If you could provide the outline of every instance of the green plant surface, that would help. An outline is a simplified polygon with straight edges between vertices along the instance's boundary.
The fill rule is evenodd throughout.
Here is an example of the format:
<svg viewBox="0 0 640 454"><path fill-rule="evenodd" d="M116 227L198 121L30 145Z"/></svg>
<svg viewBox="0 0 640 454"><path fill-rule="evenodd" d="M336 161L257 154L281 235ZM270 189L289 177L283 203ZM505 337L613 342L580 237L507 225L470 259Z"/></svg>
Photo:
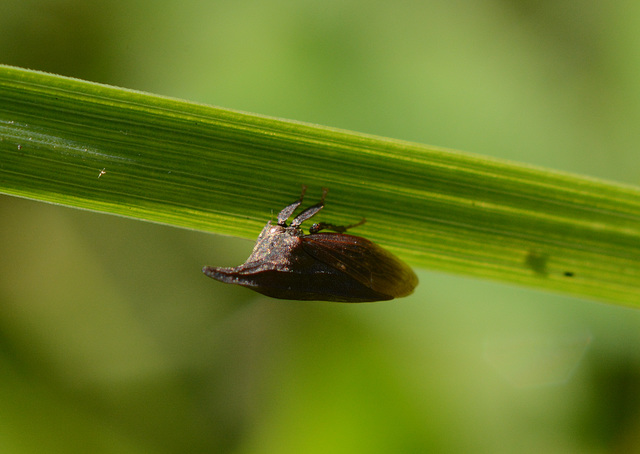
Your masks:
<svg viewBox="0 0 640 454"><path fill-rule="evenodd" d="M302 184L309 186L306 203L316 203L324 186L330 189L325 209L317 219L336 224L351 224L364 217L368 222L354 231L390 249L415 266L516 283L634 307L640 303L640 192L638 188L413 143L296 122L243 113L7 66L0 66L0 191L7 194L161 223L253 239L266 221L299 196Z"/></svg>

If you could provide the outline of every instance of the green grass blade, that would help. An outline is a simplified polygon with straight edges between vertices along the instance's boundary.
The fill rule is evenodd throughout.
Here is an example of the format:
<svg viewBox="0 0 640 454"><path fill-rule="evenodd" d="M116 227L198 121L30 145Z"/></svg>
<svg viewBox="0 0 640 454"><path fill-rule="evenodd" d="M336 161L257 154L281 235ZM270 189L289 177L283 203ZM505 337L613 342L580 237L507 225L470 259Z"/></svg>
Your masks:
<svg viewBox="0 0 640 454"><path fill-rule="evenodd" d="M365 216L368 222L355 232L386 246L416 266L500 280L628 305L640 305L640 189L632 187L395 140L237 112L12 67L0 66L0 192L49 202L253 239L266 221L298 196L302 184L309 185L308 203L316 203L324 186L330 188L326 208L317 218L336 224L350 224Z"/></svg>

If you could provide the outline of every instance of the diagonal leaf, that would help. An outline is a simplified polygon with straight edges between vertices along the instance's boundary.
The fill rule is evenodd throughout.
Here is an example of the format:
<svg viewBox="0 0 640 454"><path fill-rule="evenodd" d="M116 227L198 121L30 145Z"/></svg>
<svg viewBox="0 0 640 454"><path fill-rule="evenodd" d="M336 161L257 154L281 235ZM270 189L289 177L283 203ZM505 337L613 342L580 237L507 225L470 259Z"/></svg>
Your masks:
<svg viewBox="0 0 640 454"><path fill-rule="evenodd" d="M211 107L13 67L0 66L0 191L4 193L145 220L254 239L267 219L298 197L302 184L309 185L308 203L317 202L323 186L331 189L321 219L337 224L350 224L366 216L367 222L357 232L395 251L413 265L516 283L629 305L640 305L640 189L418 144Z"/></svg>

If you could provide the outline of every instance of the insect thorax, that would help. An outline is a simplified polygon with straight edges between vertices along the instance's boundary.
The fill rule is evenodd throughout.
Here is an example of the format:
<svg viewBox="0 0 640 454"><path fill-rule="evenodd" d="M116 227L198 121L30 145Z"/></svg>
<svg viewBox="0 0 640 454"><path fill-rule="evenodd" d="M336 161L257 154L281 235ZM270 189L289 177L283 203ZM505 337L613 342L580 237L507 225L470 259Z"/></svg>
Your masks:
<svg viewBox="0 0 640 454"><path fill-rule="evenodd" d="M292 253L300 247L300 238L303 234L302 229L291 227L284 227L277 224L271 224L270 220L265 226L259 236L251 254L247 261L250 262L267 260L272 261L274 260L283 263L288 263Z"/></svg>

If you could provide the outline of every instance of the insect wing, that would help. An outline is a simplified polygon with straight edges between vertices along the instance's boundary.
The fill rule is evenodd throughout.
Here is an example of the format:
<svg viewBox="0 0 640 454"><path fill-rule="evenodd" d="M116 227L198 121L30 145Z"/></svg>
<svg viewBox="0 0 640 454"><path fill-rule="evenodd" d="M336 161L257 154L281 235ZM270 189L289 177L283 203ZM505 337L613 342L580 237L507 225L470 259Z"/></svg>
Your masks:
<svg viewBox="0 0 640 454"><path fill-rule="evenodd" d="M305 251L318 260L348 275L377 292L394 297L406 296L412 293L418 282L417 277L411 268L389 252L364 238L341 233L315 233L302 237L302 244Z"/></svg>

